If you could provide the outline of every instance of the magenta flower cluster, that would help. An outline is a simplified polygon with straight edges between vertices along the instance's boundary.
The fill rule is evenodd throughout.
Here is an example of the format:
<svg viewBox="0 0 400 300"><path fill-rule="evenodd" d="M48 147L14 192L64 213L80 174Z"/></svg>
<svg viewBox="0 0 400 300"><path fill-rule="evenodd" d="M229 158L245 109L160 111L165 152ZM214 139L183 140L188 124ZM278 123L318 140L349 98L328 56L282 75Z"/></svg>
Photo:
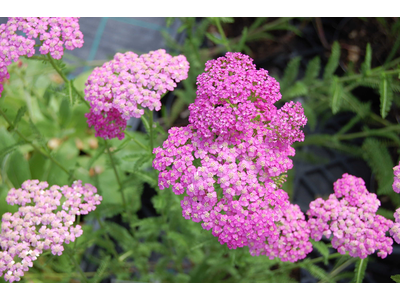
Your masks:
<svg viewBox="0 0 400 300"><path fill-rule="evenodd" d="M399 164L393 168L394 172L394 181L392 186L394 191L397 193L400 193L400 161Z"/></svg>
<svg viewBox="0 0 400 300"><path fill-rule="evenodd" d="M210 61L206 65L205 72L198 77L197 99L189 106L190 114L188 127L170 128L168 138L161 147L154 149L156 156L153 162L154 168L160 171L159 178L159 188L163 189L171 186L175 194L187 193L182 202L183 216L196 222L201 222L204 229L211 230L221 244L226 244L231 249L248 245L253 255L263 254L284 260L295 261L302 258L311 251L309 233L305 227L304 215L294 206L290 205L287 194L280 188L285 179L285 172L293 166L290 157L296 153L291 146L292 142L304 140L304 135L299 128L305 125L307 120L300 104L287 103L279 110L272 104L280 99L279 86L275 79L269 76L266 70L257 70L249 57L240 53L227 53L225 57Z"/></svg>
<svg viewBox="0 0 400 300"><path fill-rule="evenodd" d="M79 29L78 18L72 17L48 17L28 18L17 17L10 18L6 24L0 24L0 97L4 86L1 84L4 80L9 78L7 68L13 61L17 61L20 56L32 57L35 53L35 39L39 37L41 44L39 51L42 54L49 54L55 59L60 59L63 55L64 51L64 47L69 50L82 47L83 43L83 34ZM26 35L24 36L17 34L17 31L21 31Z"/></svg>
<svg viewBox="0 0 400 300"><path fill-rule="evenodd" d="M318 241L324 235L328 238L333 234L332 245L339 253L344 254L348 252L350 256L355 257L365 258L376 251L379 251L377 255L383 258L392 253L392 248L393 240L384 234L393 226L393 222L376 213L381 203L377 198L376 194L369 193L362 179L348 174L343 174L342 178L337 180L334 184L334 194L330 195L328 200L324 200L319 198L310 203L310 208L307 213L309 217L308 224L311 231L311 237Z"/></svg>
<svg viewBox="0 0 400 300"><path fill-rule="evenodd" d="M89 77L86 83L85 98L89 102L91 107L90 112L86 115L89 126L93 126L98 137L109 139L117 137L121 140L124 136L123 130L126 128L126 121L132 117L139 118L144 114L144 108L157 111L161 109L161 97L168 91L174 90L178 83L188 77L189 64L184 56L180 55L173 57L167 53L163 48L140 56L132 52L128 52L124 54L117 53L111 61L106 63L101 67L95 68Z"/></svg>
<svg viewBox="0 0 400 300"><path fill-rule="evenodd" d="M33 266L33 262L43 251L50 250L52 254L60 256L64 250L63 243L69 244L84 233L80 225L73 225L77 215L84 215L94 210L103 198L97 194L96 188L89 184L82 185L82 181L75 181L71 187L67 186L60 187L56 185L49 187L48 183L35 180L26 180L20 189L11 189L6 198L7 204L21 206L15 214L5 213L2 218L0 238L0 276L4 275L5 280L10 282L17 281Z"/></svg>

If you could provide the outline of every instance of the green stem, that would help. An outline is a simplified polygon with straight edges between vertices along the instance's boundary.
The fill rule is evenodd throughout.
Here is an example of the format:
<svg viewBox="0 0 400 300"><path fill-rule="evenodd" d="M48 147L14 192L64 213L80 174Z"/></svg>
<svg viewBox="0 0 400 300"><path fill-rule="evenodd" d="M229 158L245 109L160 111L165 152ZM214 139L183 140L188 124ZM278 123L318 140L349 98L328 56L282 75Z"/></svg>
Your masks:
<svg viewBox="0 0 400 300"><path fill-rule="evenodd" d="M115 175L120 191L122 199L124 210L127 211L127 206L126 201L123 190L122 184L116 168L115 162L112 154L110 150L110 147L107 140L105 138L104 142L105 141L106 148L110 159L111 164L113 168Z"/></svg>
<svg viewBox="0 0 400 300"><path fill-rule="evenodd" d="M223 42L227 50L227 51L231 52L231 47L230 49L229 41L228 41L224 32L221 25L220 20L219 18L215 18L216 25L218 29L219 33L221 36Z"/></svg>
<svg viewBox="0 0 400 300"><path fill-rule="evenodd" d="M338 79L339 82L343 82L360 79L365 76L363 75L365 74L357 74L353 75L344 77ZM399 74L400 72L400 70L397 69L395 70L382 71L387 75L396 74ZM375 73L376 71L376 74L370 74L368 77L380 76L380 72L377 71L381 71L378 69L373 72L371 69L371 72Z"/></svg>
<svg viewBox="0 0 400 300"><path fill-rule="evenodd" d="M77 245L77 238L74 242L73 248L73 252L75 253ZM78 215L77 218L77 225L81 224L80 223L80 215Z"/></svg>
<svg viewBox="0 0 400 300"><path fill-rule="evenodd" d="M354 263L356 259L354 258L350 258L350 259L346 261L341 265L339 266L335 269L331 271L329 275L329 279L332 279L337 275L344 270L350 265ZM321 280L320 283L322 283L326 282L325 280Z"/></svg>
<svg viewBox="0 0 400 300"><path fill-rule="evenodd" d="M107 233L104 234L105 238L110 245L112 245L112 253L117 260L119 256L114 246L114 244L110 239ZM102 230L105 230L104 225L101 220L97 213L95 213L96 218Z"/></svg>
<svg viewBox="0 0 400 300"><path fill-rule="evenodd" d="M124 133L132 140L136 143L143 149L147 151L149 150L148 147L144 146L142 143L135 139L135 137L131 135L128 131L129 130L125 130Z"/></svg>
<svg viewBox="0 0 400 300"><path fill-rule="evenodd" d="M356 268L355 275L355 282L358 283L362 283L363 279L364 279L366 266L368 261L368 257L365 259L359 259L359 264L356 264L357 270Z"/></svg>
<svg viewBox="0 0 400 300"><path fill-rule="evenodd" d="M324 257L317 257L319 258L312 259L307 261L307 263L311 263L314 264L320 262L322 262L324 259ZM341 254L337 252L337 253L330 254L328 257L328 260L337 258L342 256L342 254Z"/></svg>
<svg viewBox="0 0 400 300"><path fill-rule="evenodd" d="M43 155L48 158L53 162L67 174L71 176L72 176L73 179L76 179L74 175L69 171L55 159L50 155L38 147L31 141L29 140L16 128L14 126L5 113L0 109L0 113L4 118L12 129L27 143L28 143L37 151Z"/></svg>
<svg viewBox="0 0 400 300"><path fill-rule="evenodd" d="M153 134L153 112L151 111L149 111L149 127L150 143L150 151L152 155L153 152L153 137L154 139Z"/></svg>
<svg viewBox="0 0 400 300"><path fill-rule="evenodd" d="M81 276L85 284L86 282L87 284L88 280L85 274L78 263L77 262L73 254L74 253L71 253L69 249L65 249L68 251L66 251L74 265L76 269L77 269Z"/></svg>
<svg viewBox="0 0 400 300"><path fill-rule="evenodd" d="M393 131L397 131L400 132L400 125L391 125L393 126L388 126L384 128L378 129L372 129L368 131L359 132L355 133L348 134L336 136L337 139L342 140L346 140L358 138L362 137L366 137L374 135L378 135L382 133Z"/></svg>
<svg viewBox="0 0 400 300"><path fill-rule="evenodd" d="M77 90L70 80L68 80L68 79L61 69L59 69L54 60L51 56L50 53L47 54L48 60L52 66L60 76L61 76L65 83L69 85L74 91L78 96L81 101L88 107L90 108L90 105L84 98ZM72 94L69 95L72 97Z"/></svg>

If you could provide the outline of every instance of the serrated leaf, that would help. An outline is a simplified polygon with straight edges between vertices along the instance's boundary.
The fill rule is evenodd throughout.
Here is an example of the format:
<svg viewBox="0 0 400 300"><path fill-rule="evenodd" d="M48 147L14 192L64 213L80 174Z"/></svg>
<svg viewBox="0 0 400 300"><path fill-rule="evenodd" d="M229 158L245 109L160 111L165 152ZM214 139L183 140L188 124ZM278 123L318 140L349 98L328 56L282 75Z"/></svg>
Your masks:
<svg viewBox="0 0 400 300"><path fill-rule="evenodd" d="M368 74L371 69L372 51L372 49L370 43L368 43L366 48L366 52L365 59L361 66L362 73L365 77Z"/></svg>
<svg viewBox="0 0 400 300"><path fill-rule="evenodd" d="M321 268L313 264L309 263L304 263L300 266L310 272L311 275L320 280L322 280L326 282L332 282L332 281L328 274Z"/></svg>
<svg viewBox="0 0 400 300"><path fill-rule="evenodd" d="M189 251L187 242L185 236L177 232L171 231L170 230L167 234L167 238L175 242L176 246L179 246L176 248L182 249L182 248L187 251Z"/></svg>
<svg viewBox="0 0 400 300"><path fill-rule="evenodd" d="M303 96L308 94L308 89L306 85L302 82L300 81L296 81L295 84L286 89L282 94L282 98L286 100L291 99L298 97Z"/></svg>
<svg viewBox="0 0 400 300"><path fill-rule="evenodd" d="M330 105L332 110L332 113L335 114L340 110L340 107L342 103L343 86L342 85L339 81L338 77L336 76L334 76L330 89L331 99Z"/></svg>
<svg viewBox="0 0 400 300"><path fill-rule="evenodd" d="M400 274L395 275L391 276L391 279L397 283L400 283Z"/></svg>
<svg viewBox="0 0 400 300"><path fill-rule="evenodd" d="M27 109L27 107L26 106L22 106L18 111L13 123L13 126L16 127L16 126L22 118L25 113L26 113Z"/></svg>
<svg viewBox="0 0 400 300"><path fill-rule="evenodd" d="M8 161L8 165L7 176L10 180L12 183L14 187L20 187L24 181L32 178L28 162L24 157L19 151L14 151L10 156Z"/></svg>
<svg viewBox="0 0 400 300"><path fill-rule="evenodd" d="M377 191L377 195L387 194L392 191L393 175L393 163L390 155L388 150L379 140L372 138L366 138L362 146L364 153L363 155L364 159L371 168L376 177L379 185Z"/></svg>
<svg viewBox="0 0 400 300"><path fill-rule="evenodd" d="M1 157L13 152L13 151L17 150L18 147L27 143L24 141L19 141L21 142L17 142L17 143L10 146L4 148L0 150L0 157Z"/></svg>
<svg viewBox="0 0 400 300"><path fill-rule="evenodd" d="M218 45L219 45L223 43L221 39L218 38L212 34L208 32L205 33L205 34L208 39L214 43Z"/></svg>
<svg viewBox="0 0 400 300"><path fill-rule="evenodd" d="M119 203L102 203L102 204L98 209L102 217L106 218L110 218L117 215L122 213L123 211L124 213L124 206Z"/></svg>
<svg viewBox="0 0 400 300"><path fill-rule="evenodd" d="M71 105L69 101L65 98L61 103L59 110L59 123L61 127L61 128L65 128L68 124L71 118L71 108L70 110Z"/></svg>
<svg viewBox="0 0 400 300"><path fill-rule="evenodd" d="M171 26L175 20L175 17L166 17L166 26L167 28Z"/></svg>
<svg viewBox="0 0 400 300"><path fill-rule="evenodd" d="M392 104L393 98L393 93L390 87L390 84L387 77L385 73L382 73L379 87L380 99L380 109L381 117L385 119L389 111Z"/></svg>
<svg viewBox="0 0 400 300"><path fill-rule="evenodd" d="M343 90L342 97L344 101L342 104L344 108L347 108L352 111L356 113L362 118L364 118L368 116L371 112L371 103L364 103L359 101L352 93L345 90Z"/></svg>
<svg viewBox="0 0 400 300"><path fill-rule="evenodd" d="M93 278L91 281L92 282L96 283L101 281L108 266L110 262L111 258L111 256L106 256L102 261Z"/></svg>
<svg viewBox="0 0 400 300"><path fill-rule="evenodd" d="M166 200L164 196L161 196L160 195L153 197L152 200L153 205L157 212L160 213L166 206Z"/></svg>
<svg viewBox="0 0 400 300"><path fill-rule="evenodd" d="M113 239L117 240L118 242L128 250L135 246L136 242L134 238L132 236L127 229L121 226L116 223L110 222L106 222L106 225L107 231Z"/></svg>
<svg viewBox="0 0 400 300"><path fill-rule="evenodd" d="M141 117L141 121L143 122L143 126L144 125L147 132L148 134L150 131L150 127L149 123L147 119L143 114ZM152 113L154 112L149 112Z"/></svg>
<svg viewBox="0 0 400 300"><path fill-rule="evenodd" d="M324 260L324 264L327 265L328 263L329 251L328 247L324 242L320 241L318 241L310 240L312 244L314 249L315 249L323 256Z"/></svg>
<svg viewBox="0 0 400 300"><path fill-rule="evenodd" d="M220 17L219 20L220 18L221 22L226 23L232 23L234 22L234 18L230 17Z"/></svg>
<svg viewBox="0 0 400 300"><path fill-rule="evenodd" d="M355 271L354 269L355 274L353 280L354 283L362 283L363 279L364 279L368 261L368 257L364 259L358 259L355 265Z"/></svg>
<svg viewBox="0 0 400 300"><path fill-rule="evenodd" d="M255 21L250 25L249 30L252 31L255 29L259 28L263 22L266 22L268 18L266 17L257 17Z"/></svg>
<svg viewBox="0 0 400 300"><path fill-rule="evenodd" d="M135 170L133 170L133 173L139 175L139 179L143 181L148 183L149 184L153 187L157 186L157 180L148 175L148 173L143 172Z"/></svg>
<svg viewBox="0 0 400 300"><path fill-rule="evenodd" d="M321 63L320 58L319 56L315 56L307 65L303 82L307 85L311 84L313 80L315 80L318 76L320 71Z"/></svg>
<svg viewBox="0 0 400 300"><path fill-rule="evenodd" d="M240 52L242 52L243 49L246 41L247 40L248 28L246 27L244 27L242 31L241 37L239 43L238 42L235 48L235 51Z"/></svg>
<svg viewBox="0 0 400 300"><path fill-rule="evenodd" d="M297 78L300 64L301 58L302 57L298 56L289 61L287 68L285 69L283 78L280 83L280 84L283 90L289 87L296 79Z"/></svg>
<svg viewBox="0 0 400 300"><path fill-rule="evenodd" d="M97 159L104 153L105 153L106 147L106 145L104 144L100 146L97 150L94 156L92 156L88 163L87 169L91 169L90 168Z"/></svg>
<svg viewBox="0 0 400 300"><path fill-rule="evenodd" d="M335 41L332 46L331 55L325 68L323 76L323 79L330 79L333 75L337 68L339 64L340 54L340 46L338 42L336 41Z"/></svg>

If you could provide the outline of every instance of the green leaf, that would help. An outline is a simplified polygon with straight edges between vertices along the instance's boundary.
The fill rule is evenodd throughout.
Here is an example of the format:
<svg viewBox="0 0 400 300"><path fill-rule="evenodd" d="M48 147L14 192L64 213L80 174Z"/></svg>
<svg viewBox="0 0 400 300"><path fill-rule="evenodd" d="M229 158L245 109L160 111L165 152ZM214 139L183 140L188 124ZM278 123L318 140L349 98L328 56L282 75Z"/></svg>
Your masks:
<svg viewBox="0 0 400 300"><path fill-rule="evenodd" d="M253 22L249 28L249 31L253 31L255 29L259 28L263 22L266 22L268 18L266 17L257 17L255 21Z"/></svg>
<svg viewBox="0 0 400 300"><path fill-rule="evenodd" d="M331 55L325 68L323 76L323 79L331 79L339 64L340 54L340 46L338 42L336 41L335 41L332 46Z"/></svg>
<svg viewBox="0 0 400 300"><path fill-rule="evenodd" d="M359 101L352 93L345 90L343 90L342 96L345 101L342 104L344 108L348 108L350 110L354 112L362 118L364 118L368 116L371 112L370 103L364 103Z"/></svg>
<svg viewBox="0 0 400 300"><path fill-rule="evenodd" d="M26 112L27 111L27 107L26 106L22 106L18 111L13 123L13 126L16 127L16 126L19 122L23 116Z"/></svg>
<svg viewBox="0 0 400 300"><path fill-rule="evenodd" d="M119 203L102 203L102 204L98 209L101 216L106 218L110 218L117 215L122 213L124 210L123 205L122 205Z"/></svg>
<svg viewBox="0 0 400 300"><path fill-rule="evenodd" d="M7 174L14 187L19 188L23 182L29 179L32 179L30 170L28 162L24 157L19 151L16 151L11 154L9 159L8 164Z"/></svg>
<svg viewBox="0 0 400 300"><path fill-rule="evenodd" d="M339 80L337 76L334 76L333 79L330 89L331 99L330 105L332 110L332 113L335 114L340 110L340 108L342 101L343 87Z"/></svg>
<svg viewBox="0 0 400 300"><path fill-rule="evenodd" d="M354 283L362 283L363 279L364 279L368 261L368 257L364 259L358 259L355 265L355 271L354 269L355 274L353 280Z"/></svg>
<svg viewBox="0 0 400 300"><path fill-rule="evenodd" d="M154 178L150 176L148 175L150 174L141 171L135 170L131 171L135 174L140 175L134 180L140 180L149 184L153 187L157 187L158 183L158 181ZM124 187L126 185L131 179L130 179L123 183Z"/></svg>
<svg viewBox="0 0 400 300"><path fill-rule="evenodd" d="M289 61L287 68L285 69L283 78L280 84L283 90L289 87L297 78L300 64L301 58L302 57L298 56Z"/></svg>
<svg viewBox="0 0 400 300"><path fill-rule="evenodd" d="M222 40L218 38L214 35L208 32L205 33L205 34L208 39L217 45L223 44L223 41Z"/></svg>
<svg viewBox="0 0 400 300"><path fill-rule="evenodd" d="M362 147L364 152L363 157L372 170L375 175L379 185L377 191L377 195L387 194L392 191L393 175L393 163L390 154L388 150L379 140L372 138L368 138L364 140Z"/></svg>
<svg viewBox="0 0 400 300"><path fill-rule="evenodd" d="M10 146L4 148L0 150L0 157L1 157L13 152L13 151L17 150L18 147L27 143L24 141L19 141L21 142L17 142L17 143Z"/></svg>
<svg viewBox="0 0 400 300"><path fill-rule="evenodd" d="M135 246L136 242L134 238L132 236L127 229L121 226L116 223L110 222L106 222L107 231L110 235L113 238L119 242L124 248L128 250Z"/></svg>
<svg viewBox="0 0 400 300"><path fill-rule="evenodd" d="M180 249L187 251L189 251L188 244L186 240L185 236L177 232L171 231L170 230L167 234L167 238L174 242L177 247L175 248Z"/></svg>
<svg viewBox="0 0 400 300"><path fill-rule="evenodd" d="M311 275L320 280L322 280L326 282L332 282L332 281L328 274L321 268L313 264L309 263L303 263L299 266L309 271Z"/></svg>
<svg viewBox="0 0 400 300"><path fill-rule="evenodd" d="M385 73L382 73L379 87L380 97L380 110L382 118L386 118L387 115L390 109L393 99L393 93L390 87L390 84L387 77Z"/></svg>
<svg viewBox="0 0 400 300"><path fill-rule="evenodd" d="M314 131L317 123L317 116L315 110L313 110L311 106L306 103L302 103L302 106L304 110L304 113L307 118L307 124L310 128L313 132Z"/></svg>
<svg viewBox="0 0 400 300"><path fill-rule="evenodd" d="M90 159L88 164L87 169L90 169L93 164L101 155L105 153L106 147L106 145L104 144L102 145L98 148L96 152Z"/></svg>
<svg viewBox="0 0 400 300"><path fill-rule="evenodd" d="M244 46L246 42L248 33L248 28L246 27L244 27L242 31L241 37L239 43L238 42L235 48L235 51L240 52L244 49Z"/></svg>
<svg viewBox="0 0 400 300"><path fill-rule="evenodd" d="M370 43L368 43L366 48L366 52L365 59L361 66L362 73L364 76L368 75L368 74L371 69L372 51Z"/></svg>
<svg viewBox="0 0 400 300"><path fill-rule="evenodd" d="M303 81L306 85L310 85L314 79L315 80L318 77L320 70L321 65L320 58L319 56L315 56L307 65L307 69L306 67L305 75Z"/></svg>
<svg viewBox="0 0 400 300"><path fill-rule="evenodd" d="M167 28L171 26L175 20L175 17L166 17L166 26Z"/></svg>
<svg viewBox="0 0 400 300"><path fill-rule="evenodd" d="M71 108L70 110L71 105L69 101L65 98L61 103L59 110L59 123L61 127L61 128L65 128L68 124L71 119Z"/></svg>
<svg viewBox="0 0 400 300"><path fill-rule="evenodd" d="M298 97L303 96L308 94L308 89L306 85L302 82L301 81L297 81L297 82L288 88L283 92L283 99L287 100L288 99L292 99Z"/></svg>
<svg viewBox="0 0 400 300"><path fill-rule="evenodd" d="M320 241L318 241L310 240L312 244L314 249L315 249L323 256L324 260L324 264L327 265L328 263L329 251L328 247L324 242Z"/></svg>
<svg viewBox="0 0 400 300"><path fill-rule="evenodd" d="M391 276L391 279L397 283L400 283L400 274L395 275Z"/></svg>
<svg viewBox="0 0 400 300"><path fill-rule="evenodd" d="M111 256L106 256L105 259L103 259L92 280L90 281L96 283L101 281L104 276L104 272L105 272L110 262L111 258Z"/></svg>

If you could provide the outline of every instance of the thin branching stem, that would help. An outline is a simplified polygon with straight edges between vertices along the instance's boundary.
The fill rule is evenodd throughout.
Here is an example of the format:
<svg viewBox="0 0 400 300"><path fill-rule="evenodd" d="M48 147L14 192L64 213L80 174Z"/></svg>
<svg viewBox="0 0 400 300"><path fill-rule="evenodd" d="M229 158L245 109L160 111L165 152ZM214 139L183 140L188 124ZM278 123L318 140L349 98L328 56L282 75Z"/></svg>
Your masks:
<svg viewBox="0 0 400 300"><path fill-rule="evenodd" d="M49 159L54 163L67 174L70 176L72 176L72 179L76 179L73 174L69 171L60 163L53 157L38 147L31 141L27 138L16 128L14 126L11 121L4 112L0 109L0 113L4 118L12 129L27 143L28 143L37 151Z"/></svg>
<svg viewBox="0 0 400 300"><path fill-rule="evenodd" d="M110 161L111 164L114 171L115 176L119 187L123 204L124 210L127 211L127 206L126 201L123 190L123 187L118 173L114 159L107 140L105 138L105 143L108 155L109 155Z"/></svg>
<svg viewBox="0 0 400 300"><path fill-rule="evenodd" d="M62 71L56 64L54 60L49 53L48 55L47 53L48 60L57 73L61 76L65 83L69 85L69 88L72 88L79 98L86 106L90 108L90 105L84 98L77 90L73 84L66 76ZM72 93L70 93L70 97L72 97Z"/></svg>

